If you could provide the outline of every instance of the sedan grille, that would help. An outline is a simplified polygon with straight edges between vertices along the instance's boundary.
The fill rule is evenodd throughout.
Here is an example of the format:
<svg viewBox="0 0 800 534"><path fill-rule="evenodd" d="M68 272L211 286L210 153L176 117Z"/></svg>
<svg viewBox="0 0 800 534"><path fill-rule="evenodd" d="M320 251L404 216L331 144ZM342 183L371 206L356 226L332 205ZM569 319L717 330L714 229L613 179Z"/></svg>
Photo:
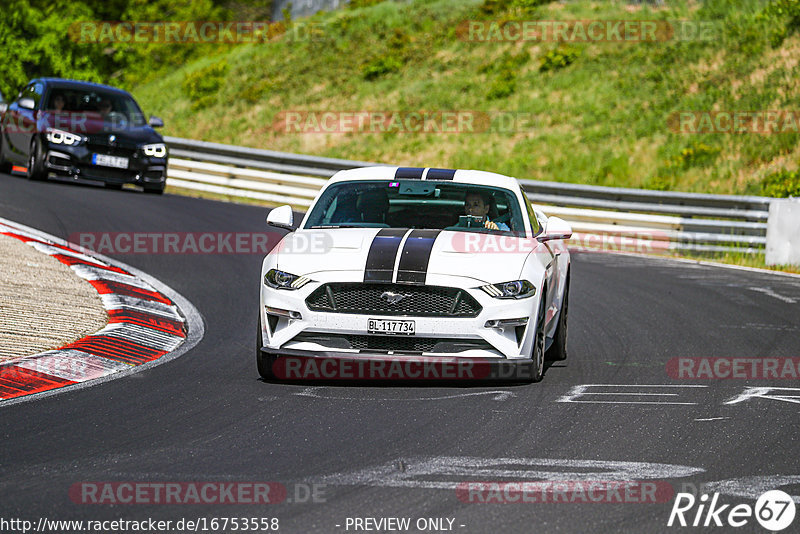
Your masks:
<svg viewBox="0 0 800 534"><path fill-rule="evenodd" d="M394 336L364 335L329 335L318 333L300 333L291 341L300 342L310 342L334 349L355 349L366 352L382 352L449 353L453 354L471 350L492 350L491 346L485 340L463 339L447 339L392 335Z"/></svg>
<svg viewBox="0 0 800 534"><path fill-rule="evenodd" d="M458 288L435 286L415 286L395 284L339 283L331 283L320 286L306 300L307 307L313 311L342 313L440 317L475 317L483 310L479 303L466 291Z"/></svg>

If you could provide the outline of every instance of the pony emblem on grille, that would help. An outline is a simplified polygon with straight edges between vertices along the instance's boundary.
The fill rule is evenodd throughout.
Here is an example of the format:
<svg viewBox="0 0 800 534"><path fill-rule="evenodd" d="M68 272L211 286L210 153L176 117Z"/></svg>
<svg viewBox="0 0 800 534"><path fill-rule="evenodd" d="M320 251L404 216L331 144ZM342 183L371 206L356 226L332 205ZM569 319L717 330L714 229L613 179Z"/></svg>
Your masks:
<svg viewBox="0 0 800 534"><path fill-rule="evenodd" d="M380 296L381 299L385 301L389 304L396 304L402 300L410 295L388 291L384 291Z"/></svg>

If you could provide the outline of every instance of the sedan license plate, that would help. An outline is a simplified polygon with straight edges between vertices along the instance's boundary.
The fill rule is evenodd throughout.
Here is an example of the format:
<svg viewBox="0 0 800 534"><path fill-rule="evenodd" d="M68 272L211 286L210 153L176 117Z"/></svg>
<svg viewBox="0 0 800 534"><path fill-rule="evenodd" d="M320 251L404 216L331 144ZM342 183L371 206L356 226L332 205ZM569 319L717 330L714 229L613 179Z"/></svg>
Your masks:
<svg viewBox="0 0 800 534"><path fill-rule="evenodd" d="M415 335L415 322L410 320L395 320L373 319L368 319L368 333L373 334L388 334L411 335Z"/></svg>
<svg viewBox="0 0 800 534"><path fill-rule="evenodd" d="M96 165L118 168L127 169L129 163L129 159L125 157L119 157L101 154L93 154L92 159L92 163Z"/></svg>

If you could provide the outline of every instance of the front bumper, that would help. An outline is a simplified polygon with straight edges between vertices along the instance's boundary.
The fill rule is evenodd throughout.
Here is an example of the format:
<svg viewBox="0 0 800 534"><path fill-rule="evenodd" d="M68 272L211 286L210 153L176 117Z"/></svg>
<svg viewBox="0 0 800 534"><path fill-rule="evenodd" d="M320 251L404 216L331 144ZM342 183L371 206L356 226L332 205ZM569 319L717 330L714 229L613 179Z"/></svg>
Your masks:
<svg viewBox="0 0 800 534"><path fill-rule="evenodd" d="M128 158L128 167L123 169L92 164L92 156L95 152L84 146L68 147L46 143L47 149L44 155L44 166L47 171L58 175L97 181L112 184L134 184L150 187L164 187L166 180L167 158L152 158L142 155L135 151L115 149L103 150L104 154Z"/></svg>
<svg viewBox="0 0 800 534"><path fill-rule="evenodd" d="M343 353L345 357L373 352L377 355L411 353L420 356L475 358L493 360L530 360L533 327L538 306L538 296L519 300L502 300L493 298L478 289L462 287L481 305L481 312L474 317L429 316L322 312L310 310L306 303L307 297L322 284L312 282L295 291L275 290L262 284L261 301L262 345L272 351L287 349L306 351L311 354L335 351ZM416 333L411 336L370 334L367 326L370 319L391 320L414 320ZM310 337L344 338L345 340L358 342L358 346L345 343L315 343ZM440 350L439 342L449 344L473 343L474 347L462 347ZM523 318L522 325L496 326L493 321L507 321ZM364 343L366 338L374 339L379 337L388 343ZM417 341L430 343L425 348L408 346ZM277 309L287 313L279 317L273 313Z"/></svg>
<svg viewBox="0 0 800 534"><path fill-rule="evenodd" d="M509 360L494 358L437 357L361 352L357 354L347 352L327 351L311 351L291 349L275 349L261 347L261 355L271 367L274 377L283 380L312 381L345 381L352 380L385 381L477 381L495 380L506 381L530 381L534 371L532 360L528 359Z"/></svg>

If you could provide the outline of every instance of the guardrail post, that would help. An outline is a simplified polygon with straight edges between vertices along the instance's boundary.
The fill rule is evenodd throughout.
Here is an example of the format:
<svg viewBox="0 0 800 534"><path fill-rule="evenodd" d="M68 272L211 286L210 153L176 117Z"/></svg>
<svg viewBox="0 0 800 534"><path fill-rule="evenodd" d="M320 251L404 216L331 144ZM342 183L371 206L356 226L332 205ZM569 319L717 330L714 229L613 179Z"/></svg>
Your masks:
<svg viewBox="0 0 800 534"><path fill-rule="evenodd" d="M792 198L788 199L775 199L770 204L767 229L765 261L767 265L800 265L800 198Z"/></svg>

